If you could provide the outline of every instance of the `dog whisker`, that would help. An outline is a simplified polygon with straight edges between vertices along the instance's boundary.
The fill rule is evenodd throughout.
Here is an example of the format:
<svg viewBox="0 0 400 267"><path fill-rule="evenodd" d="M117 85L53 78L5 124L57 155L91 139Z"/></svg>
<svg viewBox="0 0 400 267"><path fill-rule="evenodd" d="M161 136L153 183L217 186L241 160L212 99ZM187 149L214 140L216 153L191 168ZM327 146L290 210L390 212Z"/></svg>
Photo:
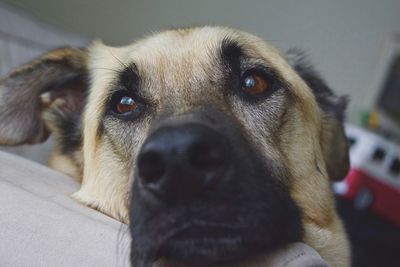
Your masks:
<svg viewBox="0 0 400 267"><path fill-rule="evenodd" d="M113 58L117 60L120 65L123 69L128 69L129 67L130 66L124 63L124 62L114 55L110 49L107 49L107 50Z"/></svg>

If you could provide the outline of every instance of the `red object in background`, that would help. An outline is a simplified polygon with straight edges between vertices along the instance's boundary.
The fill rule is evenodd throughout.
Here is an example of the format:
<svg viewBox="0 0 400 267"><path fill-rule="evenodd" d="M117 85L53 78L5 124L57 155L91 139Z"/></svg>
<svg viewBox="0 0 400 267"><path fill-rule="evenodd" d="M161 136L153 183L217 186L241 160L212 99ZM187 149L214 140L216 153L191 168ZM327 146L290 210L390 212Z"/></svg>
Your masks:
<svg viewBox="0 0 400 267"><path fill-rule="evenodd" d="M348 186L347 191L343 196L345 198L354 200L355 207L359 209L365 209L369 208L374 212L384 217L391 222L400 226L400 190L383 183L367 174L362 170L355 168L350 170L345 180Z"/></svg>
<svg viewBox="0 0 400 267"><path fill-rule="evenodd" d="M334 190L345 198L352 200L356 209L363 210L369 209L392 223L400 226L400 146L383 138L376 134L355 126L347 125L346 132L350 145L350 158L351 168L346 178L342 182L334 184Z"/></svg>

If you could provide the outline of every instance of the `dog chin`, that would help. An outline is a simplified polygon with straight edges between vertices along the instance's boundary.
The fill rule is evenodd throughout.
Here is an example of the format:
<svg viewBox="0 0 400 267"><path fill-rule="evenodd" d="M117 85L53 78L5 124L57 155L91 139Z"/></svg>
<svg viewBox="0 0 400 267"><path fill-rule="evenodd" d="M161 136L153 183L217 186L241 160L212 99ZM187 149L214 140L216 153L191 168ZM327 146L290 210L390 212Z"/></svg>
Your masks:
<svg viewBox="0 0 400 267"><path fill-rule="evenodd" d="M243 246L243 241L240 236L228 233L221 232L221 229L212 229L198 228L196 229L189 229L179 233L171 238L161 245L159 252L159 257L165 258L169 260L179 262L191 266L205 266L230 262L248 256L253 253L247 246Z"/></svg>

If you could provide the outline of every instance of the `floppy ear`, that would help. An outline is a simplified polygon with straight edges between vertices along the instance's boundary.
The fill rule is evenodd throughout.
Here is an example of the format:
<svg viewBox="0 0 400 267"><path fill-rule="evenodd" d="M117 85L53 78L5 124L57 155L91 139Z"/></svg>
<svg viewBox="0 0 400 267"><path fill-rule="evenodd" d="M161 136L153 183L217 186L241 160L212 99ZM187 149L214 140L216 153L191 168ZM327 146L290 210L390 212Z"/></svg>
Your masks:
<svg viewBox="0 0 400 267"><path fill-rule="evenodd" d="M43 114L51 108L54 104L66 110L80 110L84 104L84 96L88 87L87 76L87 60L88 56L86 50L66 47L54 50L24 65L10 74L0 81L0 144L5 145L15 145L27 143L37 143L45 141L50 133L43 119Z"/></svg>
<svg viewBox="0 0 400 267"><path fill-rule="evenodd" d="M291 50L287 53L289 62L295 70L313 91L319 106L323 114L322 122L321 145L324 158L327 169L327 172L331 180L338 181L343 179L346 175L349 169L349 161L348 144L344 129L344 124L345 111L348 101L346 97L337 97L320 77L306 58L303 52L298 50Z"/></svg>

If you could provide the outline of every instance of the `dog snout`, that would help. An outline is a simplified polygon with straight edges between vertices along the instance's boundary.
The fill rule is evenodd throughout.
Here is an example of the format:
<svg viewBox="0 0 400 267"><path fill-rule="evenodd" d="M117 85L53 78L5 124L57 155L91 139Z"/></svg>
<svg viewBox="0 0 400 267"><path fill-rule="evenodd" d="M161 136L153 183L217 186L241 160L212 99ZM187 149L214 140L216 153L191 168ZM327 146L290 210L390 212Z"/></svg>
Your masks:
<svg viewBox="0 0 400 267"><path fill-rule="evenodd" d="M222 179L230 164L229 155L229 147L222 134L210 127L199 123L186 123L181 125L165 126L158 129L146 140L138 156L137 163L139 177L144 189L162 196L167 196L171 198L188 198L193 197L204 191L217 185Z"/></svg>

